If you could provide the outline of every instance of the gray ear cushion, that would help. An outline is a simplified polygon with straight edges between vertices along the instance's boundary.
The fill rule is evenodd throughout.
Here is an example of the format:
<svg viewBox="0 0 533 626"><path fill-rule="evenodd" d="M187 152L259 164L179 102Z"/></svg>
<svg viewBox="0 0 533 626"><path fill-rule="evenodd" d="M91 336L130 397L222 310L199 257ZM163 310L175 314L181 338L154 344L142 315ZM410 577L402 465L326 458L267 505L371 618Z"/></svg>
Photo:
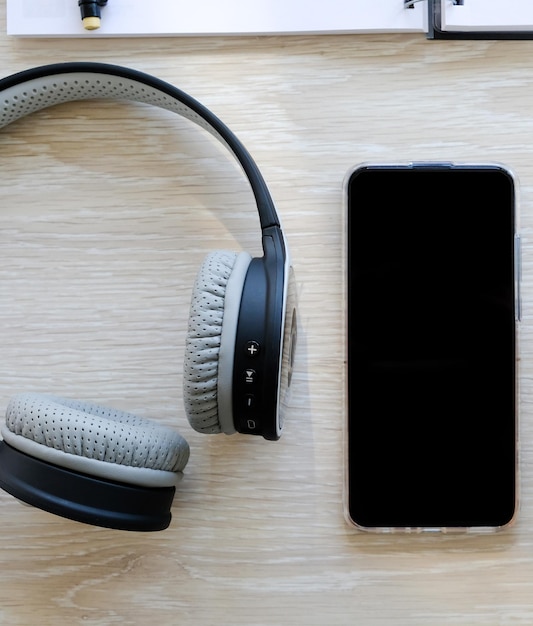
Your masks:
<svg viewBox="0 0 533 626"><path fill-rule="evenodd" d="M107 408L100 405L33 393L15 395L8 405L5 424L2 428L2 436L9 445L32 456L51 463L93 475L143 486L170 486L177 483L189 457L189 445L179 434L164 426L126 412Z"/></svg>
<svg viewBox="0 0 533 626"><path fill-rule="evenodd" d="M207 256L200 269L193 289L184 361L183 394L186 413L192 428L203 433L222 433L230 434L235 432L232 409L232 395L233 359L238 318L244 282L251 260L250 254L243 252L238 254L226 251L214 251Z"/></svg>

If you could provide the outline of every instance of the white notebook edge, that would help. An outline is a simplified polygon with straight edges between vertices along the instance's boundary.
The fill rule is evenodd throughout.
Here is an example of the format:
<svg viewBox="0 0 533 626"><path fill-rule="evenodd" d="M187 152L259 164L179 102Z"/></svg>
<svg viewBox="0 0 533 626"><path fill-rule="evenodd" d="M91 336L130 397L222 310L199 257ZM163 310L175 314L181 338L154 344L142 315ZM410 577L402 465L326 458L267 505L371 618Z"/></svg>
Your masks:
<svg viewBox="0 0 533 626"><path fill-rule="evenodd" d="M88 32L82 25L77 0L6 0L7 35L23 37L138 37L209 36L328 34L411 32L427 33L427 1L413 3L413 8L406 8L403 0L380 0L376 3L365 0L330 0L326 3L318 0L292 0L287 10L287 0L256 0L252 2L240 0L203 0L197 6L188 2L186 11L181 0L108 0L107 6L102 9L101 28ZM145 11L148 3L150 11Z"/></svg>
<svg viewBox="0 0 533 626"><path fill-rule="evenodd" d="M481 32L508 33L528 31L533 31L533 2L529 0L473 0L464 0L463 5L457 5L451 0L438 0L440 4L440 28L443 32L458 33Z"/></svg>

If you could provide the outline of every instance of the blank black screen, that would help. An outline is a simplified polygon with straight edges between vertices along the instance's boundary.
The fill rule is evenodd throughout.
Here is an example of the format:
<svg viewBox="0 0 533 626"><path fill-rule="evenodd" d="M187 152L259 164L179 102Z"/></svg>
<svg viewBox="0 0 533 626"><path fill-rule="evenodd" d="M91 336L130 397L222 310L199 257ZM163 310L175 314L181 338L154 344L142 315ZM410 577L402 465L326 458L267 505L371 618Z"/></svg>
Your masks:
<svg viewBox="0 0 533 626"><path fill-rule="evenodd" d="M515 507L516 455L514 200L513 179L499 167L405 167L365 167L355 171L348 182L348 510L351 520L363 527L499 527L511 521Z"/></svg>

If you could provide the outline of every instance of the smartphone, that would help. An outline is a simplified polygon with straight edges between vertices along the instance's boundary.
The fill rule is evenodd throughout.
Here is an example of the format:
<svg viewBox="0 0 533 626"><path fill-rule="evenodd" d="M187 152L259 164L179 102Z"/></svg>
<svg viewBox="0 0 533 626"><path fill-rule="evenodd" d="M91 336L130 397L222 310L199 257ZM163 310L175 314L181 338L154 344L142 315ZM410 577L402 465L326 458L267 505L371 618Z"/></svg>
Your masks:
<svg viewBox="0 0 533 626"><path fill-rule="evenodd" d="M517 449L518 445L517 376L517 325L520 315L518 243L515 176L503 166L490 164L413 163L402 165L363 164L350 171L345 180L347 223L347 396L345 509L348 520L360 529L380 531L492 531L506 527L514 520L517 508Z"/></svg>

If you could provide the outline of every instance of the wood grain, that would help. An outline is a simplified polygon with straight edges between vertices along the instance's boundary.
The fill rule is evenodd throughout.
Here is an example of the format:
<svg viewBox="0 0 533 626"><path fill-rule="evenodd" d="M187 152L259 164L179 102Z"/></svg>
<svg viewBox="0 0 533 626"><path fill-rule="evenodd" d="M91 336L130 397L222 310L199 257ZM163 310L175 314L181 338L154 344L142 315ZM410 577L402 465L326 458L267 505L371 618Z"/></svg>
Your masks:
<svg viewBox="0 0 533 626"><path fill-rule="evenodd" d="M296 266L300 306L300 340L291 411L283 438L276 444L241 436L205 437L190 431L181 403L182 356L191 285L205 253L220 247L260 252L257 219L249 189L232 160L203 132L167 113L140 106L115 103L63 105L16 122L0 134L1 207L0 406L16 391L29 389L97 400L174 425L191 442L192 458L176 496L170 529L149 535L92 528L28 508L1 492L0 623L15 626L33 624L209 624L256 625L292 624L433 625L530 625L533 621L533 439L532 230L533 224L533 75L529 42L430 42L420 35L81 40L38 40L7 38L0 17L2 76L43 63L84 59L124 64L166 79L201 100L233 129L258 161L277 204ZM494 536L374 536L352 531L342 518L344 329L342 184L345 173L358 162L413 160L497 161L513 169L520 183L524 316L521 326L521 512L514 528Z"/></svg>

